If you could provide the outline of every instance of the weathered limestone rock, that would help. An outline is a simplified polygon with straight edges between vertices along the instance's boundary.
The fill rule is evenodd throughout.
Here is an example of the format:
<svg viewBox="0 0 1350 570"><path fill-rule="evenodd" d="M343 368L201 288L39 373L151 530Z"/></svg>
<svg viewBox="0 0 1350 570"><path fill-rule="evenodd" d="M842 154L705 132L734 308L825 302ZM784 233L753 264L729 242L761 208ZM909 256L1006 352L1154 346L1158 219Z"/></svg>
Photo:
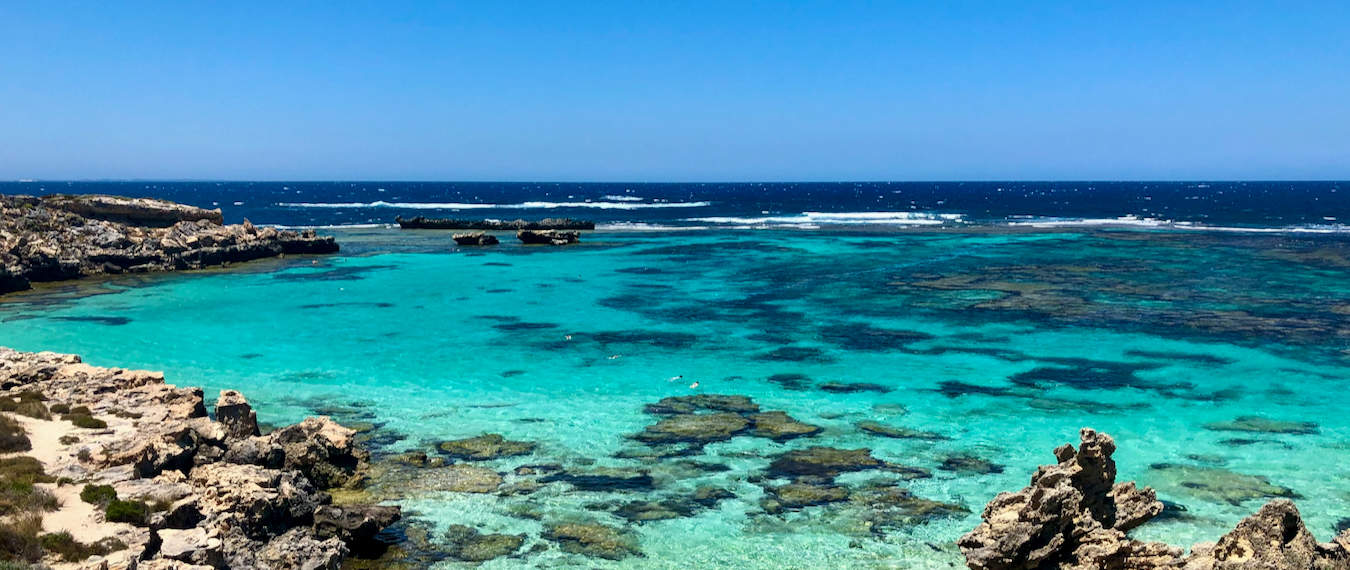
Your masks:
<svg viewBox="0 0 1350 570"><path fill-rule="evenodd" d="M492 534L485 534L472 527L457 524L450 526L445 535L449 543L449 556L462 561L473 562L482 562L514 554L524 543L526 535Z"/></svg>
<svg viewBox="0 0 1350 570"><path fill-rule="evenodd" d="M314 513L314 526L316 537L320 539L331 537L337 537L354 549L369 548L375 541L376 534L401 519L401 512L398 507L370 505L361 505L339 506L325 505L317 508Z"/></svg>
<svg viewBox="0 0 1350 570"><path fill-rule="evenodd" d="M822 427L798 421L780 410L749 415L748 418L751 422L753 427L750 434L754 436L767 438L780 443L801 437L808 437L816 435L823 431Z"/></svg>
<svg viewBox="0 0 1350 570"><path fill-rule="evenodd" d="M832 478L843 472L848 472L879 468L883 466L883 462L873 457L869 449L842 449L823 447L813 447L805 449L789 451L779 456L771 462L768 471L771 476L793 478L806 476Z"/></svg>
<svg viewBox="0 0 1350 570"><path fill-rule="evenodd" d="M559 544L563 551L576 554L613 560L618 560L633 555L640 555L634 538L616 528L596 523L584 523L572 522L546 526L543 537Z"/></svg>
<svg viewBox="0 0 1350 570"><path fill-rule="evenodd" d="M727 412L718 412L707 414L679 414L665 418L655 424L647 426L644 431L632 436L636 440L652 444L677 443L692 443L700 445L718 441L724 441L750 428L750 422L741 415Z"/></svg>
<svg viewBox="0 0 1350 570"><path fill-rule="evenodd" d="M508 440L500 434L486 434L479 436L442 442L437 447L440 452L454 459L482 461L529 454L533 452L536 444L529 442Z"/></svg>
<svg viewBox="0 0 1350 570"><path fill-rule="evenodd" d="M458 245L475 246L497 245L499 241L497 237L481 232L459 233L455 234L451 237Z"/></svg>
<svg viewBox="0 0 1350 570"><path fill-rule="evenodd" d="M332 237L316 236L312 230L301 232L256 227L251 224L222 225L220 210L209 210L158 200L101 196L0 196L0 293L28 289L31 282L60 281L89 275L194 269L287 254L337 252L338 246Z"/></svg>
<svg viewBox="0 0 1350 570"><path fill-rule="evenodd" d="M556 245L564 245L578 243L580 236L580 232L569 230L518 230L517 237L523 244Z"/></svg>
<svg viewBox="0 0 1350 570"><path fill-rule="evenodd" d="M1016 493L1001 493L986 506L981 525L957 541L972 570L1023 570L1050 568L1065 570L1116 569L1143 570L1265 570L1350 569L1350 531L1329 543L1321 544L1307 531L1292 501L1273 500L1216 542L1193 545L1191 554L1183 557L1183 548L1129 538L1125 533L1161 513L1164 507L1151 488L1137 489L1132 482L1115 484L1114 441L1108 436L1084 427L1078 451L1068 444L1054 451L1059 464L1039 467L1029 486Z"/></svg>
<svg viewBox="0 0 1350 570"><path fill-rule="evenodd" d="M216 404L216 419L224 426L227 437L231 439L236 439L256 436L260 435L256 414L240 392L233 390L222 390Z"/></svg>

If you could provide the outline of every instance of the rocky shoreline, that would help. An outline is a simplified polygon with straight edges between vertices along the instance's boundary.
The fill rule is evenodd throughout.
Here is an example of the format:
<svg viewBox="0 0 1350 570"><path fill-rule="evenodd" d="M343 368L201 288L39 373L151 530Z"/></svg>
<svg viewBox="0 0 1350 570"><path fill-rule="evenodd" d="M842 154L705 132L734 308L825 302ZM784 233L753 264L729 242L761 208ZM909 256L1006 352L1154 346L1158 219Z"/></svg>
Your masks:
<svg viewBox="0 0 1350 570"><path fill-rule="evenodd" d="M301 232L257 227L250 223L225 226L220 210L209 210L162 200L94 195L0 196L0 294L29 289L34 282L61 281L95 275L198 269L288 254L316 254L337 252L339 246L332 237L316 235L311 229Z"/></svg>
<svg viewBox="0 0 1350 570"><path fill-rule="evenodd" d="M168 569L249 568L337 570L350 555L377 556L385 546L375 535L401 518L399 508L359 501L368 478L369 456L356 441L355 432L323 416L261 434L254 411L239 392L222 391L216 406L216 419L208 417L202 390L167 385L161 373L89 366L73 355L22 352L0 347L0 476L11 491L0 498L8 516L0 526L0 559L46 564L53 568Z"/></svg>
<svg viewBox="0 0 1350 570"><path fill-rule="evenodd" d="M1295 504L1285 499L1272 500L1214 543L1193 544L1188 555L1182 547L1130 538L1126 533L1161 514L1165 507L1151 488L1137 488L1133 482L1116 483L1115 443L1111 437L1084 427L1079 448L1066 444L1054 450L1058 464L1041 466L1032 477L1031 484L1017 493L1001 493L986 505L980 525L957 541L972 570L1027 570L1041 568L1069 570L1111 569L1246 570L1350 569L1350 530L1343 531L1329 543L1319 543L1304 525Z"/></svg>

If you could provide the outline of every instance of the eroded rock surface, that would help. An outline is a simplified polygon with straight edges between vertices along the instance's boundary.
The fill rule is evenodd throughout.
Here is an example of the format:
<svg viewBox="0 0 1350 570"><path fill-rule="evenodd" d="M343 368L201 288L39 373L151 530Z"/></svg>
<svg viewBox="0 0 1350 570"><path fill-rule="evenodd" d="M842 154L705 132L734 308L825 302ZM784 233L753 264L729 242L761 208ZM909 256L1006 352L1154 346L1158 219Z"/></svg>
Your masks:
<svg viewBox="0 0 1350 570"><path fill-rule="evenodd" d="M157 506L143 522L145 529L127 533L97 510L89 519L69 519L82 526L68 530L84 533L108 524L107 536L118 536L129 548L116 553L120 560L138 560L138 568L338 568L351 551L369 547L375 534L399 518L398 508L367 505L333 505L325 489L360 484L368 456L354 441L353 432L325 417L309 419L264 436L246 435L256 433L256 418L241 394L222 395L222 423L207 418L201 389L166 385L162 374L85 365L76 355L20 352L0 347L0 395L32 390L46 395L46 404L88 408L90 417L107 424L101 428L52 427L76 430L78 437L53 449L42 449L43 468L49 475L111 486L120 501L139 501Z"/></svg>
<svg viewBox="0 0 1350 570"><path fill-rule="evenodd" d="M338 246L332 237L318 236L311 230L301 232L256 227L250 223L223 226L220 210L207 210L160 200L101 196L0 196L0 293L29 289L32 282L58 281L94 275L194 269L287 254L337 252Z"/></svg>
<svg viewBox="0 0 1350 570"><path fill-rule="evenodd" d="M1132 482L1115 483L1116 467L1111 457L1116 448L1110 436L1084 428L1078 450L1067 444L1054 451L1059 463L1039 467L1028 486L1017 493L1001 493L985 507L980 525L957 542L973 570L1087 569L1267 570L1350 569L1350 532L1343 533L1331 543L1318 543L1305 528L1293 503L1283 499L1270 502L1214 544L1195 544L1188 556L1181 547L1129 538L1125 533L1162 513L1164 507L1151 488L1137 488Z"/></svg>

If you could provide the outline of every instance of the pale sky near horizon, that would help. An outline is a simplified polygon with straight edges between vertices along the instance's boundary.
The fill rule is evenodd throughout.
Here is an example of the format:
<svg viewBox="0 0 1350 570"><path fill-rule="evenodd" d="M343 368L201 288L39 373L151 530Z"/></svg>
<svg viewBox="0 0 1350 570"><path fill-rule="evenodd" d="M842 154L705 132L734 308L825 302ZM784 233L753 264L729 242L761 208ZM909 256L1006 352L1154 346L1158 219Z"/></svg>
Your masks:
<svg viewBox="0 0 1350 570"><path fill-rule="evenodd" d="M406 2L398 3L144 2L10 2L0 4L0 179L160 178L289 180L320 179L634 181L1108 179L1348 179L1350 166L1350 2Z"/></svg>

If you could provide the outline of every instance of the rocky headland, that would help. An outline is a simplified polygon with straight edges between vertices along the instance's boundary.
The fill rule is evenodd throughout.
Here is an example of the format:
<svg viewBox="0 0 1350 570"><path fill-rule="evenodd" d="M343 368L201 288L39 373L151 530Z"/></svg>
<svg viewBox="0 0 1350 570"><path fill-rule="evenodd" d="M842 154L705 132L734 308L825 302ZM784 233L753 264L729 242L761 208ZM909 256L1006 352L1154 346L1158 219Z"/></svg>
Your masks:
<svg viewBox="0 0 1350 570"><path fill-rule="evenodd" d="M67 280L93 275L197 269L288 254L336 253L338 246L332 237L318 236L311 230L300 232L255 226L248 222L225 226L220 209L209 210L156 199L90 195L58 195L41 196L0 196L0 294L28 289L32 283Z"/></svg>
<svg viewBox="0 0 1350 570"><path fill-rule="evenodd" d="M254 411L239 392L222 391L216 405L216 419L209 418L201 389L170 386L159 373L90 366L74 355L20 352L0 347L0 477L4 484L0 497L0 560L43 564L53 568L166 569L248 568L269 569L336 569L352 554L378 554L384 546L375 535L401 518L399 509L362 502L369 457L355 439L355 432L325 417L315 417L262 434Z"/></svg>
<svg viewBox="0 0 1350 570"><path fill-rule="evenodd" d="M1163 513L1164 506L1151 488L1137 488L1133 482L1116 483L1115 443L1110 436L1085 428L1078 449L1067 443L1054 451L1058 464L1041 466L1033 475L1029 486L1015 493L1002 493L989 502L982 513L983 523L957 541L972 570L1089 569L1268 570L1350 569L1350 529L1341 533L1329 543L1319 543L1304 525L1295 504L1285 499L1272 500L1216 542L1194 544L1188 553L1181 547L1131 538L1127 533Z"/></svg>

